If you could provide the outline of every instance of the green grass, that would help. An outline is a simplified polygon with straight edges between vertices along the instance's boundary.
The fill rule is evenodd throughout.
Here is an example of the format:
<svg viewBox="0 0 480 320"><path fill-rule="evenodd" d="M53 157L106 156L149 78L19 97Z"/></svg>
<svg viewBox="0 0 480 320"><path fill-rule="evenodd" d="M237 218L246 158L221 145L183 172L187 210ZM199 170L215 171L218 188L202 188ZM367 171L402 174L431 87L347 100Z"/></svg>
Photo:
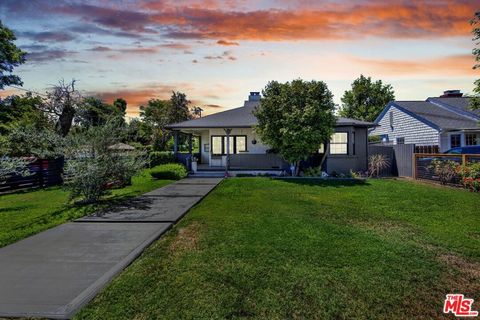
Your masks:
<svg viewBox="0 0 480 320"><path fill-rule="evenodd" d="M119 189L113 190L111 194L98 204L81 206L73 205L68 203L68 192L60 187L53 187L45 189L33 191L23 191L12 194L0 195L0 247L4 246L31 235L68 221L85 215L106 207L113 202L121 201L163 186L171 182L168 180L154 180L150 174L154 168L145 170L140 174L132 179L132 185Z"/></svg>
<svg viewBox="0 0 480 320"><path fill-rule="evenodd" d="M425 319L442 317L442 307L445 294L452 292L465 293L469 298L480 299L480 224L479 195L457 190L419 184L407 181L373 180L363 184L348 182L326 182L307 180L277 180L262 178L237 178L224 181L185 217L179 224L153 245L84 309L77 315L76 319L232 319L243 318L276 319ZM476 301L475 308L480 309Z"/></svg>

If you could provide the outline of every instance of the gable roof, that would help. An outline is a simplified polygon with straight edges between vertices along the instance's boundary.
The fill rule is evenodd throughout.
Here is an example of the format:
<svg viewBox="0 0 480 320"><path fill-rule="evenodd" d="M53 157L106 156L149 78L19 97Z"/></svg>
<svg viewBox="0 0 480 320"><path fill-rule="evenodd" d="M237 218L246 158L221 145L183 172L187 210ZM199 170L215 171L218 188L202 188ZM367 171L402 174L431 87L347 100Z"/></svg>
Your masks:
<svg viewBox="0 0 480 320"><path fill-rule="evenodd" d="M384 117L390 107L393 106L407 114L435 129L440 130L478 129L478 121L480 121L480 116L478 116L468 108L469 104L469 98L464 97L460 98L429 98L425 101L396 101L389 103L375 121L378 124L380 120Z"/></svg>
<svg viewBox="0 0 480 320"><path fill-rule="evenodd" d="M167 128L172 129L208 128L245 128L252 127L258 124L258 120L253 114L254 109L259 105L259 102L246 101L245 106L220 112L200 118L173 124L166 126ZM348 118L337 118L337 126L350 126L371 127L376 126L374 123L366 122Z"/></svg>

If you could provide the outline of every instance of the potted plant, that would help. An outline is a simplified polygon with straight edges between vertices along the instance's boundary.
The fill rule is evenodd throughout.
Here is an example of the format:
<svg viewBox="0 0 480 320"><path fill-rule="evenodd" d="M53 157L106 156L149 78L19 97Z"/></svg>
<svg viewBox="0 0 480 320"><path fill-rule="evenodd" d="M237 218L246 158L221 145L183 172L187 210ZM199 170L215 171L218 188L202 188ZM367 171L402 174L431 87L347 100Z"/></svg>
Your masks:
<svg viewBox="0 0 480 320"><path fill-rule="evenodd" d="M198 172L197 171L197 165L198 159L194 156L192 156L191 164L191 168L194 173Z"/></svg>

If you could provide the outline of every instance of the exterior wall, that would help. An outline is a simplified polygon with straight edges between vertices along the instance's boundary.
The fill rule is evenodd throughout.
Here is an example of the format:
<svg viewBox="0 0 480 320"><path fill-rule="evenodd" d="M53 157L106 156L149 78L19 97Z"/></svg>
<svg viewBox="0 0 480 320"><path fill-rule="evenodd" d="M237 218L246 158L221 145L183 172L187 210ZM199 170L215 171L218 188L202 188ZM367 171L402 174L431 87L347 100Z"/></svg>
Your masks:
<svg viewBox="0 0 480 320"><path fill-rule="evenodd" d="M326 170L329 174L333 172L342 173L346 174L350 172L350 170L355 171L366 171L368 164L368 142L367 135L368 133L367 128L360 127L346 126L344 127L337 127L334 132L346 132L349 134L348 141L348 154L344 155L327 155L326 161ZM355 140L352 138L355 137Z"/></svg>
<svg viewBox="0 0 480 320"><path fill-rule="evenodd" d="M452 148L450 136L453 135L458 134L460 135L460 139L461 147L466 146L466 140L465 135L468 134L476 134L477 136L477 145L480 145L480 134L476 131L467 132L457 131L452 131L448 132L443 132L440 136L440 152L444 152Z"/></svg>
<svg viewBox="0 0 480 320"><path fill-rule="evenodd" d="M239 154L265 154L269 147L265 145L261 142L259 137L254 133L252 128L233 128L230 135L247 135L247 151ZM201 138L201 155L202 163L219 166L223 165L222 164L220 159L215 159L212 162L211 152L205 152L205 144L209 144L209 150L211 150L211 135L219 135L221 136L226 135L224 130L219 128L220 129L210 129L202 131ZM254 140L256 140L256 144L251 143Z"/></svg>
<svg viewBox="0 0 480 320"><path fill-rule="evenodd" d="M369 135L388 135L388 139L390 143L396 144L396 138L405 138L405 144L428 145L437 145L440 143L439 138L439 134L437 130L416 119L400 110L394 106L390 106L386 113L378 122L380 126L371 131ZM390 111L393 111L393 129L390 125Z"/></svg>

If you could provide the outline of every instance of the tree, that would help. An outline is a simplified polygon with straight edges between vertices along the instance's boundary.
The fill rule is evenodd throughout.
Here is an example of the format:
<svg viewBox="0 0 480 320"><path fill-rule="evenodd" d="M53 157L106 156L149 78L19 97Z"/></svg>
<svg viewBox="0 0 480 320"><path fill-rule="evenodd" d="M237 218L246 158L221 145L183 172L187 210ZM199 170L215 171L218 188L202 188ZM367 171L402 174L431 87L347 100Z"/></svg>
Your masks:
<svg viewBox="0 0 480 320"><path fill-rule="evenodd" d="M46 113L42 111L43 99L40 97L29 92L23 95L12 95L0 101L0 135L7 135L12 130L17 127L23 128L26 127L33 127L38 129L45 128L51 128L51 122Z"/></svg>
<svg viewBox="0 0 480 320"><path fill-rule="evenodd" d="M169 117L169 123L175 123L191 119L192 117L191 112L190 114L189 105L192 103L186 98L186 94L177 91L177 92L173 91L170 99L171 107Z"/></svg>
<svg viewBox="0 0 480 320"><path fill-rule="evenodd" d="M78 110L82 103L82 98L78 91L75 90L75 85L76 81L74 80L68 83L61 79L57 85L53 87L51 91L47 93L46 107L47 111L51 113L57 117L57 121L55 126L58 133L65 137L68 134L72 126L73 120Z"/></svg>
<svg viewBox="0 0 480 320"><path fill-rule="evenodd" d="M125 100L122 98L117 98L113 103L113 107L117 109L120 113L124 115L126 114L127 104L126 100Z"/></svg>
<svg viewBox="0 0 480 320"><path fill-rule="evenodd" d="M475 69L480 68L480 11L477 11L474 16L474 17L470 22L473 27L472 32L474 36L473 39L475 47L472 52L475 57L476 62L473 68ZM473 90L474 94L471 100L471 108L475 110L476 109L480 109L480 79L477 79L474 83L475 86Z"/></svg>
<svg viewBox="0 0 480 320"><path fill-rule="evenodd" d="M0 19L0 90L3 90L5 86L12 85L24 85L20 78L16 75L12 74L14 68L25 62L25 58L26 52L23 51L14 44L16 38L13 32L2 24Z"/></svg>
<svg viewBox="0 0 480 320"><path fill-rule="evenodd" d="M371 78L361 75L351 84L351 90L346 91L341 99L342 103L342 107L339 113L340 116L365 121L373 122L381 112L387 103L395 99L393 89L391 85L384 85L381 80L373 82Z"/></svg>
<svg viewBox="0 0 480 320"><path fill-rule="evenodd" d="M202 114L203 110L204 111L201 107L195 106L191 109L191 111L192 117L195 118L201 118Z"/></svg>
<svg viewBox="0 0 480 320"><path fill-rule="evenodd" d="M115 117L119 118L123 118L124 113L118 107L105 103L100 99L96 97L87 97L83 99L83 100L77 111L75 118L75 122L78 123L84 127L104 125L110 118Z"/></svg>
<svg viewBox="0 0 480 320"><path fill-rule="evenodd" d="M269 82L262 92L263 96L259 106L254 112L258 120L258 124L255 129L263 142L275 150L287 161L296 166L296 176L299 169L299 162L306 159L318 150L320 145L330 140L336 120L334 114L335 105L333 101L333 96L324 82L320 81L312 81L308 82L298 79L285 83L280 83L276 81Z"/></svg>

